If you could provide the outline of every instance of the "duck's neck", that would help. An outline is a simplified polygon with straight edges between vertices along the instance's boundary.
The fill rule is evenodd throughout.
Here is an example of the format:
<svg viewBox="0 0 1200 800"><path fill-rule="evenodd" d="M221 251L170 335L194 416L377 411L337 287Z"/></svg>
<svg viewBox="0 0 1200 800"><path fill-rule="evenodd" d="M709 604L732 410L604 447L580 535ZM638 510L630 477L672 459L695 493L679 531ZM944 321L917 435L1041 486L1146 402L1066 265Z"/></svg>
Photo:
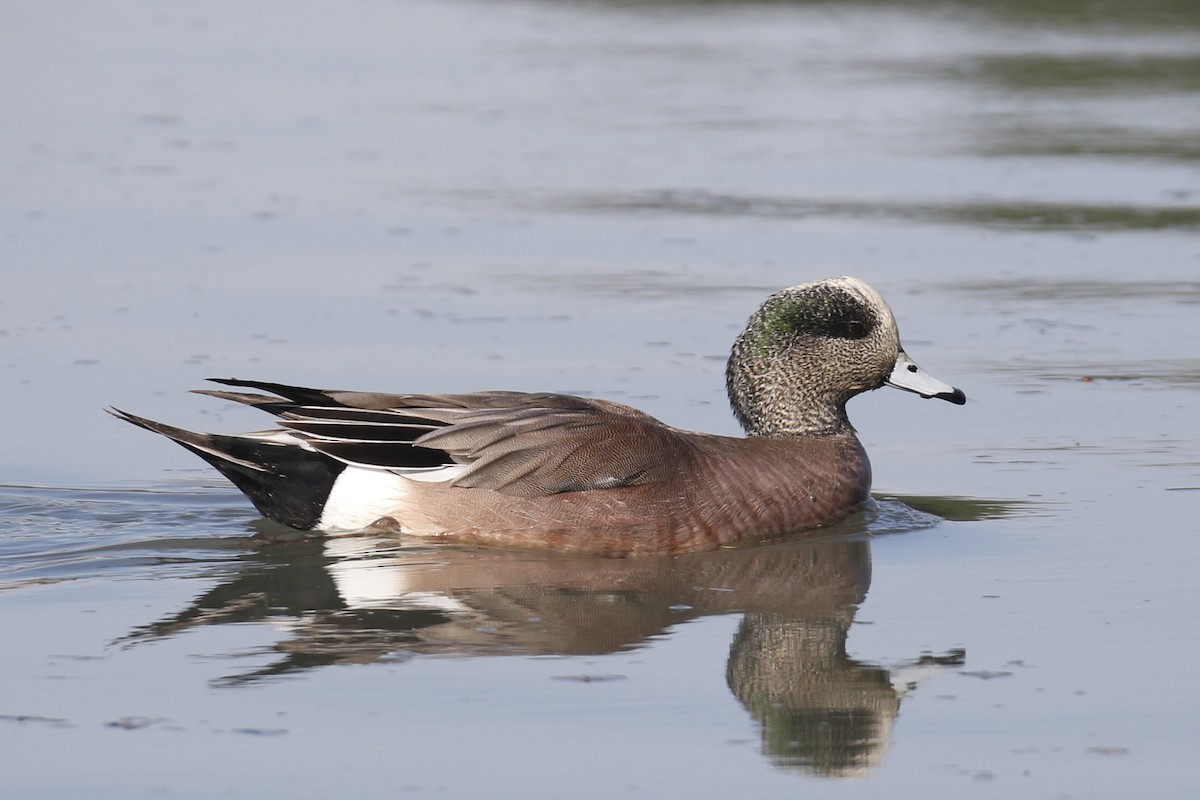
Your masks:
<svg viewBox="0 0 1200 800"><path fill-rule="evenodd" d="M726 375L727 389L733 411L747 435L775 438L793 438L853 433L845 408L848 398L812 388L805 379L807 365L792 363L783 365L776 359L747 352L748 348L735 346L728 363Z"/></svg>

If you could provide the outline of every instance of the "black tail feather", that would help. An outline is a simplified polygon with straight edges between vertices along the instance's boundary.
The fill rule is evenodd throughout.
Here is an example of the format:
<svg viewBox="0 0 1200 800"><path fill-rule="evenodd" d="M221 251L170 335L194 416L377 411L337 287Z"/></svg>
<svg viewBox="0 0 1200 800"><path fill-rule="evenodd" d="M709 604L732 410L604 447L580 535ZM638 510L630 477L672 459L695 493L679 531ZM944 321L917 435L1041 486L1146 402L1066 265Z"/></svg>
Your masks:
<svg viewBox="0 0 1200 800"><path fill-rule="evenodd" d="M144 418L116 409L108 409L110 413L123 420L171 439L211 464L244 493L265 517L297 529L310 530L317 526L336 478L345 468L345 464L326 454L295 446L274 443L250 437L197 433Z"/></svg>
<svg viewBox="0 0 1200 800"><path fill-rule="evenodd" d="M212 382L224 385L247 388L252 388L270 392L300 405L337 406L345 405L332 398L327 390L322 390L263 381L246 380L229 378L207 378Z"/></svg>
<svg viewBox="0 0 1200 800"><path fill-rule="evenodd" d="M206 389L194 389L192 393L240 403L259 409L278 416L296 407L295 403L276 397L258 394Z"/></svg>

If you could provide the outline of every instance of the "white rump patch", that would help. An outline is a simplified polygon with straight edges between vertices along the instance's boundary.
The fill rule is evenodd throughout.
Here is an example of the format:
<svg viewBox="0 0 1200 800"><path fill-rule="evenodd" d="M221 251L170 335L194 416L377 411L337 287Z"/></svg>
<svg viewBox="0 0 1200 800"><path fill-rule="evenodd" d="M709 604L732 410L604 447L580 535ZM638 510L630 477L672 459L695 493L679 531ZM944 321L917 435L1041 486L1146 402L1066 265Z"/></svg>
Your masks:
<svg viewBox="0 0 1200 800"><path fill-rule="evenodd" d="M382 517L395 516L402 507L411 481L437 481L450 480L461 474L465 467L460 465L433 468L393 469L370 468L348 465L336 479L324 506L323 513L315 528L332 533L362 530ZM402 526L404 520L398 519Z"/></svg>
<svg viewBox="0 0 1200 800"><path fill-rule="evenodd" d="M361 530L382 517L395 514L406 493L407 479L385 470L347 466L337 477L325 503L322 515L316 527L322 530L332 532Z"/></svg>

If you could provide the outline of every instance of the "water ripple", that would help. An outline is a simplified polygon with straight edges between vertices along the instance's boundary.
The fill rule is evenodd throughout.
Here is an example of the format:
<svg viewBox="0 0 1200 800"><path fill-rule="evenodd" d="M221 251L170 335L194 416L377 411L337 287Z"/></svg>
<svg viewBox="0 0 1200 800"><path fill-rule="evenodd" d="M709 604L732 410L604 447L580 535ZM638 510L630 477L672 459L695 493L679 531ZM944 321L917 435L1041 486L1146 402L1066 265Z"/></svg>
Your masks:
<svg viewBox="0 0 1200 800"><path fill-rule="evenodd" d="M143 572L231 559L244 545L245 537L229 536L230 522L246 515L245 504L233 490L178 489L106 490L59 487L0 485L0 591L22 585L92 577L115 570L134 568Z"/></svg>

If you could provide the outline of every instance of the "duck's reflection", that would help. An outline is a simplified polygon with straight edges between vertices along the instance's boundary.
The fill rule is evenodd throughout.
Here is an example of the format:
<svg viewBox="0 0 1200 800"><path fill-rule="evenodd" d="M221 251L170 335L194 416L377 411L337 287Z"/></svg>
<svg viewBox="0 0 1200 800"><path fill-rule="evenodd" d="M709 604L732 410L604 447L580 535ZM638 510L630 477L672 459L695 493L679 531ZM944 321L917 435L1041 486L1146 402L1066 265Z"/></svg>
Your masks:
<svg viewBox="0 0 1200 800"><path fill-rule="evenodd" d="M162 637L196 625L271 619L285 624L286 636L273 646L281 657L268 667L223 680L227 686L330 664L401 660L417 654L464 656L511 654L604 654L641 646L680 622L709 615L744 614L729 653L726 672L730 690L761 725L763 750L774 763L826 775L848 775L871 767L884 749L908 679L897 676L906 665L882 666L857 662L846 654L846 635L870 584L870 554L867 539L804 539L704 554L617 560L426 545L387 535L263 546L247 553L240 573L200 597L184 612L135 631L128 640ZM940 658L961 664L961 652ZM928 655L907 666L935 663Z"/></svg>

